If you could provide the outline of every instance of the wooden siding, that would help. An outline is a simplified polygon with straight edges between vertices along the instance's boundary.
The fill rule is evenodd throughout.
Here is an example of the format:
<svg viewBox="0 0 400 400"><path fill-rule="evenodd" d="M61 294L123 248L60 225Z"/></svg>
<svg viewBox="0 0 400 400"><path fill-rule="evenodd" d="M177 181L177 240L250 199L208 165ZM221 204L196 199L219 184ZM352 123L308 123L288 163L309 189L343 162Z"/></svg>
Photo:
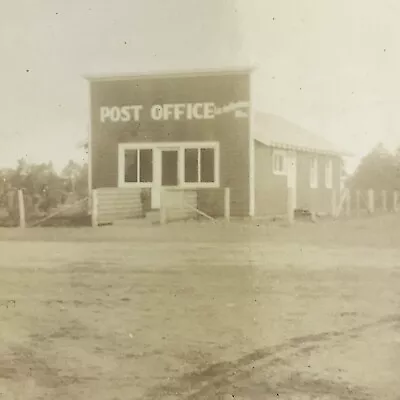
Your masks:
<svg viewBox="0 0 400 400"><path fill-rule="evenodd" d="M140 218L143 214L141 200L141 189L111 188L101 188L97 190L97 220L98 224L111 223L118 220L133 218Z"/></svg>
<svg viewBox="0 0 400 400"><path fill-rule="evenodd" d="M195 209L197 209L197 191L169 190L164 190L162 197L162 203L161 207L165 209L165 214L167 222L170 221L174 221L190 219L196 218L197 216Z"/></svg>
<svg viewBox="0 0 400 400"><path fill-rule="evenodd" d="M273 149L258 142L256 142L255 147L255 212L256 216L260 216L281 215L286 213L287 207L287 177L284 175L277 175L273 174L272 161L272 155Z"/></svg>
<svg viewBox="0 0 400 400"><path fill-rule="evenodd" d="M235 118L233 113L220 115L212 120L151 121L144 112L140 122L120 123L100 123L99 112L101 106L120 106L128 104L142 104L147 111L153 104L203 102L213 102L219 107L235 102L250 101L250 81L248 73L235 73L230 75L176 77L147 79L129 79L114 81L100 81L91 83L91 138L92 188L118 187L118 143L185 142L217 141L220 145L220 186L231 188L231 215L236 216L246 216L249 212L249 118Z"/></svg>
<svg viewBox="0 0 400 400"><path fill-rule="evenodd" d="M214 189L200 189L197 191L198 195L198 206L199 210L214 218L219 218L224 216L224 188L218 188Z"/></svg>
<svg viewBox="0 0 400 400"><path fill-rule="evenodd" d="M335 190L336 195L338 201L340 194L340 173L341 165L340 158L336 156L322 155L317 155L310 153L297 152L297 208L302 209L307 209L313 212L322 213L330 213L332 210L332 190ZM318 184L316 188L310 188L310 161L312 157L316 157L318 165ZM332 160L333 176L332 189L325 187L325 165L330 160Z"/></svg>
<svg viewBox="0 0 400 400"><path fill-rule="evenodd" d="M319 155L298 151L296 154L296 161L297 175L296 179L297 209L307 209L314 212L323 213L331 213L332 209L332 190L335 190L337 202L339 200L340 192L340 183L341 161L339 156ZM273 148L256 142L255 149L255 186L256 216L280 215L286 213L287 209L287 175L273 175L273 167L272 160ZM310 158L316 156L318 161L318 187L314 189L310 187ZM332 159L333 176L332 189L325 187L325 164Z"/></svg>

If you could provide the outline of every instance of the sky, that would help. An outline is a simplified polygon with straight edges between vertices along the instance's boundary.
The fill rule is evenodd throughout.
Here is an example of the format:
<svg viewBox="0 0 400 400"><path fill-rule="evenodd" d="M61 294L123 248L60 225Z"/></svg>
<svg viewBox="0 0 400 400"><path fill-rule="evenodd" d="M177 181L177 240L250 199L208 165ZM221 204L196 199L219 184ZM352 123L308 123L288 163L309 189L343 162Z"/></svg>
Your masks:
<svg viewBox="0 0 400 400"><path fill-rule="evenodd" d="M400 33L400 7L395 0L179 0L79 0L13 0L3 5L0 14L0 88L2 92L0 99L0 167L15 165L17 159L23 157L32 162L53 162L58 170L70 159L84 161L84 151L77 147L88 135L88 87L83 75L130 73L173 70L220 68L253 65L261 83L255 93L258 108L284 117L331 140L355 155L353 163L380 141L393 148L400 144L399 92L400 46L395 45Z"/></svg>

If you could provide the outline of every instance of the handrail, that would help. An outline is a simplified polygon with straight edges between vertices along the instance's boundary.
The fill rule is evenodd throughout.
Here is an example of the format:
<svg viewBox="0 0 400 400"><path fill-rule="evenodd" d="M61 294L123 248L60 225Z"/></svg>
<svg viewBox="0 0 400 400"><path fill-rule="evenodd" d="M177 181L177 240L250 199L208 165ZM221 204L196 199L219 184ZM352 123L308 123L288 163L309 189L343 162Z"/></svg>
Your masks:
<svg viewBox="0 0 400 400"><path fill-rule="evenodd" d="M201 215L210 220L214 223L217 223L217 221L216 219L201 211L195 207L194 207L188 203L184 201L183 200L183 204L189 208L190 209Z"/></svg>

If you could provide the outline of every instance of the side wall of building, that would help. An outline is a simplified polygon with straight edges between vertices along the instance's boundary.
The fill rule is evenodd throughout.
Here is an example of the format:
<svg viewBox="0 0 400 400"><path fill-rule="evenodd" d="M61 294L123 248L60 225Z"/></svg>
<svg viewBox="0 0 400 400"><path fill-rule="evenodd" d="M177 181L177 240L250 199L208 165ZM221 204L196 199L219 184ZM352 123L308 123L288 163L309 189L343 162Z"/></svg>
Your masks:
<svg viewBox="0 0 400 400"><path fill-rule="evenodd" d="M333 193L335 193L337 200L340 195L340 184L341 162L340 158L336 156L324 155L302 152L297 152L297 208L311 210L309 211L320 213L331 213L332 209L332 201ZM317 161L317 172L318 180L316 188L312 188L310 184L310 165L312 157L316 157ZM332 162L332 169L333 173L332 178L332 188L326 187L325 176L325 165L331 160Z"/></svg>
<svg viewBox="0 0 400 400"><path fill-rule="evenodd" d="M296 208L308 210L320 213L331 213L332 209L332 201L333 193L336 193L336 203L340 195L340 184L341 162L340 157L301 152L296 152L296 195L297 201ZM255 181L256 191L255 195L256 205L255 210L257 216L261 216L281 215L287 212L287 175L275 175L273 172L273 149L256 141L255 148ZM316 188L312 188L310 184L310 164L313 157L317 157L317 170L318 182ZM325 166L330 159L332 162L332 188L327 188L325 181Z"/></svg>
<svg viewBox="0 0 400 400"><path fill-rule="evenodd" d="M255 213L257 217L285 214L287 207L287 175L275 175L273 172L273 168L272 159L273 149L256 141L255 146Z"/></svg>

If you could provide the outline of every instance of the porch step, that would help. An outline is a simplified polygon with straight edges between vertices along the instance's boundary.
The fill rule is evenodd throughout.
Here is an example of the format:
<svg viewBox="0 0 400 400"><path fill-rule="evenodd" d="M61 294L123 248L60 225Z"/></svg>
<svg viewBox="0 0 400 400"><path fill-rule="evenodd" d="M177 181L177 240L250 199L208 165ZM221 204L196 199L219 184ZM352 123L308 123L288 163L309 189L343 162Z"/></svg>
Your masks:
<svg viewBox="0 0 400 400"><path fill-rule="evenodd" d="M160 223L160 211L158 210L152 210L147 212L146 211L146 215L145 219L149 222L153 223Z"/></svg>
<svg viewBox="0 0 400 400"><path fill-rule="evenodd" d="M143 226L150 226L151 224L151 222L146 218L126 218L128 219L118 220L113 222L112 225L117 226L134 226L138 227Z"/></svg>

